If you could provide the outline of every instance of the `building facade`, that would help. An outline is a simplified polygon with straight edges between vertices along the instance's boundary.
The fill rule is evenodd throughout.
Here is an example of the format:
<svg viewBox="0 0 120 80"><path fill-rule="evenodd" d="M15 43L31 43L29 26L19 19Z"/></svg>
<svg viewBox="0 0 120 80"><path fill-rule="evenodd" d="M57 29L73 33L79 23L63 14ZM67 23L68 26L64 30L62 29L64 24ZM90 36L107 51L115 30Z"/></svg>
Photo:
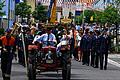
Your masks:
<svg viewBox="0 0 120 80"><path fill-rule="evenodd" d="M91 7L93 2L95 1L93 0L64 0L63 5L63 15L65 18L69 16L69 12L72 12L73 16L78 17L79 17L83 10L84 9L88 8L86 7Z"/></svg>
<svg viewBox="0 0 120 80"><path fill-rule="evenodd" d="M0 2L1 2L5 1L4 5L6 5L2 8L4 9L2 11L6 14L0 18L1 27L0 25L0 27L6 28L11 27L12 27L12 25L15 20L15 0L0 0ZM9 20L8 21L8 19L9 19ZM8 24L9 24L9 25L8 26Z"/></svg>
<svg viewBox="0 0 120 80"><path fill-rule="evenodd" d="M107 5L111 4L113 1L114 0L95 0L92 5L94 9L103 10L105 9Z"/></svg>

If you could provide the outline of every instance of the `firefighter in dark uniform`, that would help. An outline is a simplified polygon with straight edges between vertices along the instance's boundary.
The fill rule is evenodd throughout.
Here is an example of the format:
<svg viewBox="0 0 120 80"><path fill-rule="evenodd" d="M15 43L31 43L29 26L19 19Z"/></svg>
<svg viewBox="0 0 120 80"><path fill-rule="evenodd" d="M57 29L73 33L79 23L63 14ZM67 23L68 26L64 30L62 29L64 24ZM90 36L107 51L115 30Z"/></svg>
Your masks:
<svg viewBox="0 0 120 80"><path fill-rule="evenodd" d="M16 37L16 44L18 51L18 58L19 64L25 66L24 56L23 45L22 38L21 29L19 27L18 32L18 33Z"/></svg>
<svg viewBox="0 0 120 80"><path fill-rule="evenodd" d="M28 54L28 47L29 45L33 45L33 43L32 43L36 35L36 29L37 31L36 27L32 26L29 30L29 28L27 29L25 34L24 35L25 44L26 52L26 59L28 60L29 55ZM25 56L24 55L24 57L25 57Z"/></svg>
<svg viewBox="0 0 120 80"><path fill-rule="evenodd" d="M106 70L107 69L107 59L108 59L108 52L110 51L110 47L111 47L111 39L110 39L110 36L108 35L107 30L104 31L103 35L101 36L101 45L100 45L100 68L102 70L104 65L104 70ZM106 61L104 62L104 61ZM105 59L105 60L104 60ZM104 64L105 63L105 64Z"/></svg>
<svg viewBox="0 0 120 80"><path fill-rule="evenodd" d="M100 55L100 49L101 37L100 32L101 31L97 30L94 32L96 33L95 40L95 63L94 67L97 68L99 67L99 63Z"/></svg>
<svg viewBox="0 0 120 80"><path fill-rule="evenodd" d="M95 55L95 36L94 32L91 31L90 33L91 37L90 35L91 43L91 51L90 49L91 53L91 66L94 67L95 63L94 65Z"/></svg>
<svg viewBox="0 0 120 80"><path fill-rule="evenodd" d="M2 72L3 80L10 80L11 70L12 65L12 61L15 49L15 39L12 35L11 37L11 31L12 30L8 29L7 28L5 36L2 36L0 39L2 42L2 47L1 60L1 68Z"/></svg>
<svg viewBox="0 0 120 80"><path fill-rule="evenodd" d="M80 47L82 49L83 53L83 58L82 62L83 66L85 63L88 67L89 65L89 60L90 52L89 54L90 50L90 40L88 32L89 34L89 28L87 28L84 35L83 36L81 40Z"/></svg>
<svg viewBox="0 0 120 80"><path fill-rule="evenodd" d="M27 40L26 40L28 45L32 45L32 43L36 35L36 29L37 31L36 27L32 26L31 28L27 30L26 35Z"/></svg>

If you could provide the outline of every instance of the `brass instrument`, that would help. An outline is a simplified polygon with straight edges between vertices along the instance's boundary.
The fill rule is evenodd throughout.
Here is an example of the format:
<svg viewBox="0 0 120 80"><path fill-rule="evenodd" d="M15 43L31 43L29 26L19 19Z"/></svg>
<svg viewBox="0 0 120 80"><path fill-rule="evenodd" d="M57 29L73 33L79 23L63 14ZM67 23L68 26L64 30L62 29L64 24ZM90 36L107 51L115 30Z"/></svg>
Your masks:
<svg viewBox="0 0 120 80"><path fill-rule="evenodd" d="M15 25L13 25L13 28L11 32L12 35L16 34L17 31L20 27L21 26L20 23L15 23Z"/></svg>

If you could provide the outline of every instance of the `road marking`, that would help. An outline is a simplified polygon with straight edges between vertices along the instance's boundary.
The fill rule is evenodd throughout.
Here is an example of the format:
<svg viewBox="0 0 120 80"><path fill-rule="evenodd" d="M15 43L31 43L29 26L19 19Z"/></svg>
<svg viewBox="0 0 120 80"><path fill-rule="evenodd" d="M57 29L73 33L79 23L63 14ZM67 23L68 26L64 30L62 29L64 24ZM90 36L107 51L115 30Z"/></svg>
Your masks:
<svg viewBox="0 0 120 80"><path fill-rule="evenodd" d="M108 59L108 63L109 63L118 67L120 67L120 64L119 63L114 61L110 59Z"/></svg>

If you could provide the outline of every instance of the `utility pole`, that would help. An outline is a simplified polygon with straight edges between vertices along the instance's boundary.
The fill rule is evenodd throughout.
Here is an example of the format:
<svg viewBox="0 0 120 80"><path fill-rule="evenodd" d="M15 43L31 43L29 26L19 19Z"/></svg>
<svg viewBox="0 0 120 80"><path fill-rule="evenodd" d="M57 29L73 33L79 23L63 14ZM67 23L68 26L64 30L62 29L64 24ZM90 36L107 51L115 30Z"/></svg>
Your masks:
<svg viewBox="0 0 120 80"><path fill-rule="evenodd" d="M9 23L10 19L10 4L11 0L8 0L8 28L10 28L9 24L11 23Z"/></svg>

